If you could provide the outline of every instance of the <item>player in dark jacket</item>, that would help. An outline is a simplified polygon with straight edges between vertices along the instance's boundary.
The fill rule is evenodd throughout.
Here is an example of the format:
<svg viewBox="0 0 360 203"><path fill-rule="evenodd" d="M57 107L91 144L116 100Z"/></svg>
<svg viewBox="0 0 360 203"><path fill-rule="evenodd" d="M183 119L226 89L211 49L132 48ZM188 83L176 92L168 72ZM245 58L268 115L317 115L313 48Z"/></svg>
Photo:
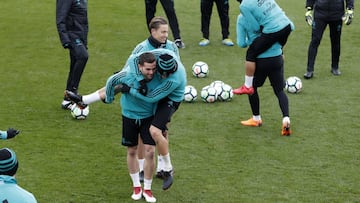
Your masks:
<svg viewBox="0 0 360 203"><path fill-rule="evenodd" d="M87 43L88 29L87 2L87 0L56 0L56 22L57 28L62 45L65 49L69 49L70 53L70 68L69 72L66 86L66 90L77 92L80 80L88 59ZM62 105L62 109L68 109L71 103L65 96Z"/></svg>
<svg viewBox="0 0 360 203"><path fill-rule="evenodd" d="M328 24L330 30L331 48L332 59L331 68L331 73L336 76L340 75L339 66L340 49L341 33L343 21L347 25L351 24L353 16L354 0L306 0L306 6L307 12L305 13L305 17L307 22L312 28L312 35L310 44L308 50L308 54L307 71L304 75L304 79L309 79L313 77L314 68L315 60L320 43L325 29Z"/></svg>

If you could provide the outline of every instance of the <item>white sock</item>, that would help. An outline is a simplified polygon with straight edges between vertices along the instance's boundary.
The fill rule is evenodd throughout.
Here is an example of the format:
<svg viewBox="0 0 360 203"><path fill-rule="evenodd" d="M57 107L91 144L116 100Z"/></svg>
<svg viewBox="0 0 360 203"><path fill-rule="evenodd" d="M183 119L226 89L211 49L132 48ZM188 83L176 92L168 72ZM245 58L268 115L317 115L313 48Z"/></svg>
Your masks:
<svg viewBox="0 0 360 203"><path fill-rule="evenodd" d="M133 187L141 187L140 179L139 176L139 172L132 174L130 172L130 176L131 178L133 183Z"/></svg>
<svg viewBox="0 0 360 203"><path fill-rule="evenodd" d="M86 95L85 94L82 98L83 103L88 104L92 104L90 103L96 102L101 100L99 93L99 91L96 91L96 92Z"/></svg>
<svg viewBox="0 0 360 203"><path fill-rule="evenodd" d="M153 179L144 179L144 190L151 190L152 180Z"/></svg>
<svg viewBox="0 0 360 203"><path fill-rule="evenodd" d="M144 170L144 163L145 159L138 159L140 172Z"/></svg>
<svg viewBox="0 0 360 203"><path fill-rule="evenodd" d="M163 170L164 166L163 156L162 156L159 154L158 156L157 167L156 171L159 172L162 170Z"/></svg>
<svg viewBox="0 0 360 203"><path fill-rule="evenodd" d="M254 76L253 78L253 76L249 76L245 75L245 85L247 88L252 87L253 81Z"/></svg>
<svg viewBox="0 0 360 203"><path fill-rule="evenodd" d="M259 115L255 115L257 116L253 115L253 120L259 121L260 119L261 121L261 116Z"/></svg>
<svg viewBox="0 0 360 203"><path fill-rule="evenodd" d="M170 157L169 153L163 156L164 166L164 171L171 171L173 167L172 166Z"/></svg>
<svg viewBox="0 0 360 203"><path fill-rule="evenodd" d="M287 123L290 124L290 118L288 116L284 116L286 117L283 117L283 122L282 120L283 124Z"/></svg>

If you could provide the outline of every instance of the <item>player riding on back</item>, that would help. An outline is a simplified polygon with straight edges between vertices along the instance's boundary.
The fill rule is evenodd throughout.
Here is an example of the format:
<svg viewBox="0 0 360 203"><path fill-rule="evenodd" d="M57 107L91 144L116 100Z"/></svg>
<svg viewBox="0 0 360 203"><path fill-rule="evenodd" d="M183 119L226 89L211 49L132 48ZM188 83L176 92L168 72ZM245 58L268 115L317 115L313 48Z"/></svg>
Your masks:
<svg viewBox="0 0 360 203"><path fill-rule="evenodd" d="M154 54L157 59L157 66L161 66L162 63L176 63L174 66L168 66L173 68L165 72L163 67L157 67L157 74L153 77L160 83L153 91L148 91L147 95L142 94L134 88L129 89L130 94L142 100L152 103L154 103L166 97L170 100L176 102L181 102L183 99L184 92L186 84L186 72L184 67L180 60L176 56L172 51L165 49L156 49L150 52ZM132 60L134 64L129 64L130 69L134 72L138 81L143 81L143 76L137 68L133 68L136 64L136 60ZM170 58L174 58L176 60L167 60ZM170 65L172 64L165 64Z"/></svg>

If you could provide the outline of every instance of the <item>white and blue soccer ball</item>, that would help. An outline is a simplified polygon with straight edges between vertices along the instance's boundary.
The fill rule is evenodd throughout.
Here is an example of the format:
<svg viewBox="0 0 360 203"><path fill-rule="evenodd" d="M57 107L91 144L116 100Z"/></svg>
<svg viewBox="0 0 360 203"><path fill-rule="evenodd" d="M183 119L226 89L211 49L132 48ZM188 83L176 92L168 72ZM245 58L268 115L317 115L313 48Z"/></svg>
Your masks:
<svg viewBox="0 0 360 203"><path fill-rule="evenodd" d="M86 119L89 114L89 106L87 106L84 108L76 104L73 104L71 107L71 113L72 117L78 120L82 120Z"/></svg>
<svg viewBox="0 0 360 203"><path fill-rule="evenodd" d="M231 86L227 84L223 84L220 88L217 88L217 99L220 101L230 101L233 97L233 90Z"/></svg>
<svg viewBox="0 0 360 203"><path fill-rule="evenodd" d="M220 80L217 80L210 83L210 86L214 87L216 89L217 93L217 100L220 101L229 101L231 100L233 96L232 87L224 82Z"/></svg>
<svg viewBox="0 0 360 203"><path fill-rule="evenodd" d="M184 95L184 99L182 99L186 102L194 102L197 98L197 91L195 87L190 85L187 85L185 88Z"/></svg>
<svg viewBox="0 0 360 203"><path fill-rule="evenodd" d="M217 99L217 92L215 88L209 85L204 87L203 87L201 91L201 97L204 102L209 103L214 103Z"/></svg>
<svg viewBox="0 0 360 203"><path fill-rule="evenodd" d="M211 86L216 88L221 87L225 84L223 81L220 80L216 80L212 82L211 81L210 86Z"/></svg>
<svg viewBox="0 0 360 203"><path fill-rule="evenodd" d="M192 68L192 72L194 76L198 78L202 78L206 77L209 73L209 69L208 64L202 61L197 61L197 62L193 64Z"/></svg>
<svg viewBox="0 0 360 203"><path fill-rule="evenodd" d="M285 90L286 88L287 92L292 93L299 93L302 89L302 83L301 79L296 76L292 76L288 78L287 79L285 85Z"/></svg>

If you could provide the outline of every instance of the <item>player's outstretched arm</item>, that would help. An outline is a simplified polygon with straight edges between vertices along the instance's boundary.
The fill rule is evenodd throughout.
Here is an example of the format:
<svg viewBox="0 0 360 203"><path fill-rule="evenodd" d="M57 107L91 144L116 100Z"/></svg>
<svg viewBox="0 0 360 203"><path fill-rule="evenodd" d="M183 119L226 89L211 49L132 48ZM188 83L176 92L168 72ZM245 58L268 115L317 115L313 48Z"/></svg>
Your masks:
<svg viewBox="0 0 360 203"><path fill-rule="evenodd" d="M20 133L20 131L13 128L10 128L6 131L0 131L0 138L3 139L9 139L13 138Z"/></svg>

